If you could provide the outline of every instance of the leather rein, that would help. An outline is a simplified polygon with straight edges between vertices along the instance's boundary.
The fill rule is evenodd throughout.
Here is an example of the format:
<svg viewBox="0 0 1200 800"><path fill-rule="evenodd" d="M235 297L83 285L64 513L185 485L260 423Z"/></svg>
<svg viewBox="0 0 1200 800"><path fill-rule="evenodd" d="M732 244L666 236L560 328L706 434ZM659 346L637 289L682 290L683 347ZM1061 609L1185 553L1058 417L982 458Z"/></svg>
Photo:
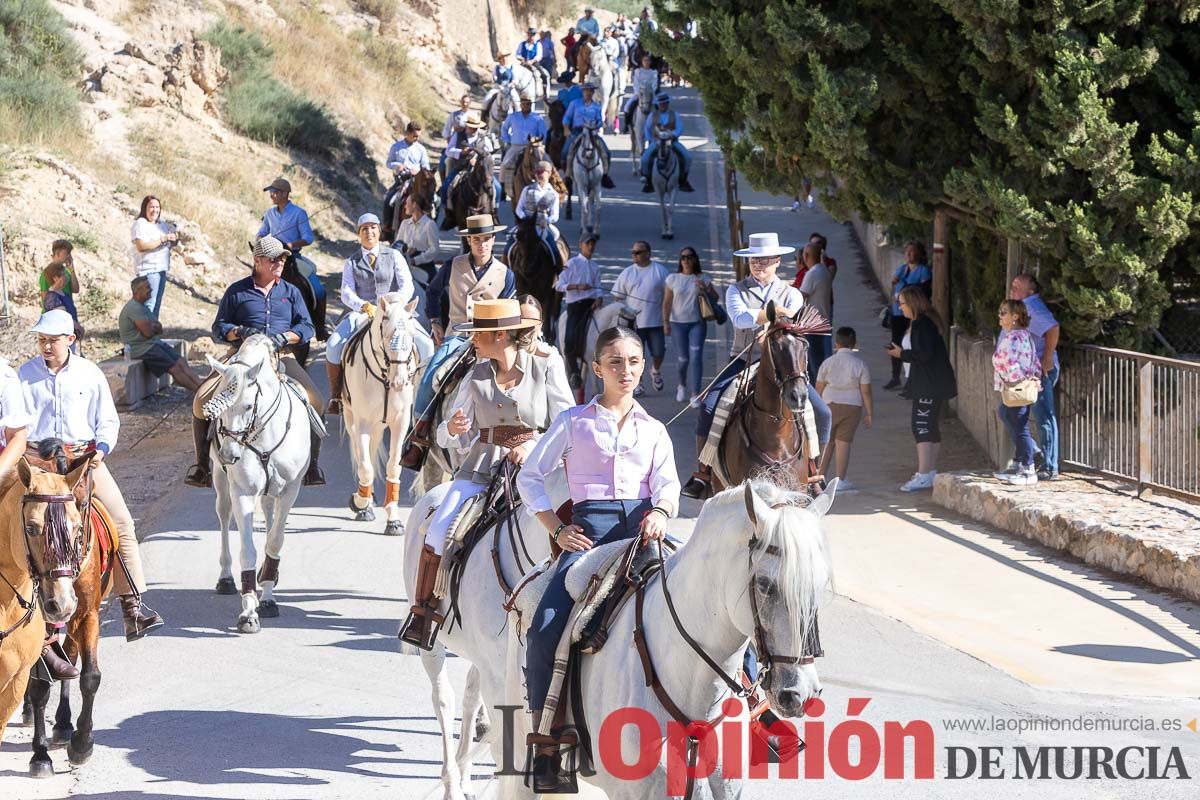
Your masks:
<svg viewBox="0 0 1200 800"><path fill-rule="evenodd" d="M252 405L251 418L246 427L240 430L230 430L219 419L215 438L218 444L218 456L220 457L220 440L222 436L228 437L254 454L269 477L269 462L271 457L285 442L291 427L294 408L292 402L288 402L288 413L284 431L277 443L269 449L262 450L254 445L277 412L288 390L280 380L279 391L267 410L263 419L259 422L259 402L263 395L261 384L256 381L255 386L256 393ZM226 465L222 459L223 468L236 463L239 459L235 458Z"/></svg>
<svg viewBox="0 0 1200 800"><path fill-rule="evenodd" d="M411 381L418 368L415 356L415 346L410 342L409 352L403 359L393 358L388 344L383 341L382 334L376 344L374 320L370 320L362 346L358 352L364 352L363 364L369 376L384 387L384 402L381 423L388 423L388 413L391 391L392 367L408 367L407 379ZM347 360L352 363L354 353Z"/></svg>
<svg viewBox="0 0 1200 800"><path fill-rule="evenodd" d="M52 509L57 505L65 520L65 504L77 502L73 493L57 494L25 493L22 497L22 509L29 502L40 502L46 504L43 529L44 550L51 551L61 549L65 551L54 555L55 566L49 573L51 579L66 577L73 578L78 575L82 563L90 551L90 536L87 551L82 551L81 536L71 547L69 542L52 543L51 538L56 534L50 530L52 523ZM13 593L20 608L24 609L22 616L13 624L0 632L0 643L31 621L36 608L40 590L41 577L33 560L31 537L22 519L22 532L26 550L27 569L32 582L32 589L28 601L23 597L14 584L4 576L0 576ZM62 559L69 556L69 564Z"/></svg>

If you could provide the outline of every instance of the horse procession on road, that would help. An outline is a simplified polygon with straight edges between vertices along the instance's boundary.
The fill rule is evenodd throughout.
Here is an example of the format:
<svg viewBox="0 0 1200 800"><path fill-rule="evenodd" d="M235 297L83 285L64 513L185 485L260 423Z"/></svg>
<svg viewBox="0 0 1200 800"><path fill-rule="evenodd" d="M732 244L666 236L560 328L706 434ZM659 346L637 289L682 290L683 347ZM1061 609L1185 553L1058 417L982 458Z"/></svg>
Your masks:
<svg viewBox="0 0 1200 800"><path fill-rule="evenodd" d="M497 82L477 116L466 97L446 121L446 148L435 169L413 122L385 158L395 178L380 211L357 216L357 245L340 272L341 318L327 323L325 292L302 248L313 244L313 231L282 177L268 185L273 204L252 247L251 274L227 287L210 329L224 349L192 402L195 461L186 474L188 486L214 489L220 539L214 591L241 599L234 626L240 634L261 633L277 616L287 518L303 487L326 484L319 456L337 415L351 455L354 485L343 512L348 520L376 521L378 478L383 488L379 534L405 536L403 578L411 606L397 633L403 646L421 654L441 731L445 798L472 797L472 762L486 741L505 797L575 792L580 774L616 800L668 795L667 761L688 765L687 797L701 779L714 797L737 796L741 778L703 767L697 732L671 741L634 780L598 756L607 722L630 708L645 709L661 726L743 721L754 752L799 745L789 724L820 691L817 611L831 589L830 559L821 526L837 489L816 467L829 437L829 411L808 381L808 336L828 334L830 324L775 272L790 249L773 234L754 234L743 251L750 270L723 297L735 332L729 364L698 397L697 469L682 482L666 425L637 402L647 364L659 389L661 354L628 302L600 303L599 272L590 258L599 234L602 190L613 185L603 132L626 124L643 190L659 195L666 239L676 190L691 191L682 122L661 86L662 65L613 27L602 33L588 8L547 121L532 108L549 100L553 80L534 30L496 65ZM21 703L34 730L31 775L51 775L50 744L66 741L71 764L84 764L93 751L92 708L99 689L99 610L108 592L119 596L127 640L136 641L167 623L142 601L146 588L133 519L103 461L116 445L120 424L104 374L76 351L69 314L49 310L33 328L39 354L18 369L0 368L0 500L8 509L0 554L0 734ZM573 258L555 223L574 191L582 224L580 256ZM446 673L449 650L470 663L457 742L454 697ZM686 496L704 503L687 542L667 533ZM438 265L436 214L462 239L462 253ZM324 341L328 396L305 370L313 340ZM621 735L615 746L631 764L664 742ZM53 729L45 731L45 710L54 681L62 683ZM416 473L411 511L400 498L404 469ZM68 686L77 679L84 705L73 719ZM260 507L267 526L260 556L253 520ZM234 525L241 537L236 576L229 541ZM514 226L499 224L502 197L510 199ZM617 108L635 54L624 107Z"/></svg>

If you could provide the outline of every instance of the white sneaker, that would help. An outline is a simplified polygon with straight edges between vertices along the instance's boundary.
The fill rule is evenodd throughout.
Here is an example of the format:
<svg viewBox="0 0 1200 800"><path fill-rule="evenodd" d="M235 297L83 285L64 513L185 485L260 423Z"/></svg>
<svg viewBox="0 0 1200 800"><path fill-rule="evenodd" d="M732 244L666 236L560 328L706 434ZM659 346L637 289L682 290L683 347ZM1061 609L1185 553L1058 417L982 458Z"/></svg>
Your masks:
<svg viewBox="0 0 1200 800"><path fill-rule="evenodd" d="M936 471L932 471L927 473L915 473L906 483L899 487L901 492L913 492L932 489L936 475Z"/></svg>
<svg viewBox="0 0 1200 800"><path fill-rule="evenodd" d="M993 475L997 480L1003 482L1010 481L1011 478L1021 473L1021 467L1012 461L1009 461L1005 469L1000 471L994 472Z"/></svg>
<svg viewBox="0 0 1200 800"><path fill-rule="evenodd" d="M689 405L693 408L700 408L703 403L703 397L700 395L695 395L690 398Z"/></svg>
<svg viewBox="0 0 1200 800"><path fill-rule="evenodd" d="M681 385L677 387L675 398L675 402L682 403L687 399L687 395L685 387Z"/></svg>
<svg viewBox="0 0 1200 800"><path fill-rule="evenodd" d="M656 391L661 391L665 385L660 371L652 368L651 377L652 385Z"/></svg>
<svg viewBox="0 0 1200 800"><path fill-rule="evenodd" d="M797 200L792 203L791 208L791 212L797 212L800 208L800 202Z"/></svg>
<svg viewBox="0 0 1200 800"><path fill-rule="evenodd" d="M1019 466L1014 473L1004 478L1009 484L1018 486L1036 484L1038 479L1035 469L1031 464L1027 466Z"/></svg>

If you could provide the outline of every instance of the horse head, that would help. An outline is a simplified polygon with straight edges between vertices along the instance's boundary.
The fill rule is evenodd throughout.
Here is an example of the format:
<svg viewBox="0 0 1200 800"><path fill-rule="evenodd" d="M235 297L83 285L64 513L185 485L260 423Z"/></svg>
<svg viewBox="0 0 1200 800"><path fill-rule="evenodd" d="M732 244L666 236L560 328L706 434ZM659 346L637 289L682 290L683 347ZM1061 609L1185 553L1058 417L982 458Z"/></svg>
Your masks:
<svg viewBox="0 0 1200 800"><path fill-rule="evenodd" d="M417 324L413 316L419 298L414 297L405 305L398 293L388 293L379 298L379 310L371 324L376 325L380 340L379 347L385 358L389 388L399 390L410 383L417 367L417 359L412 326Z"/></svg>
<svg viewBox="0 0 1200 800"><path fill-rule="evenodd" d="M269 410L263 406L263 384L278 381L274 374L274 348L270 338L262 334L253 334L245 339L236 355L226 365L208 355L209 364L221 376L216 389L209 400L202 407L203 416L218 423L219 458L223 464L234 464L240 459L240 449L236 445L244 445L259 434L260 416Z"/></svg>
<svg viewBox="0 0 1200 800"><path fill-rule="evenodd" d="M93 458L89 455L73 464L67 475L61 476L31 465L23 458L18 462L17 473L24 490L21 499L21 523L27 556L45 619L50 623L67 622L79 606L73 583L79 574L86 546L83 519L76 502L75 488L84 478Z"/></svg>
<svg viewBox="0 0 1200 800"><path fill-rule="evenodd" d="M642 84L639 90L638 101L638 108L641 113L648 115L650 114L653 106L654 91L653 87L646 84Z"/></svg>
<svg viewBox="0 0 1200 800"><path fill-rule="evenodd" d="M809 344L802 326L797 318L790 317L771 301L767 303L766 312L769 325L765 335L759 374L771 380L780 394L782 403L795 415L803 412L808 396L808 377L807 368Z"/></svg>
<svg viewBox="0 0 1200 800"><path fill-rule="evenodd" d="M750 638L758 657L762 686L775 709L784 717L801 717L809 700L822 693L814 659L823 655L817 619L818 607L832 595L832 574L827 543L821 526L834 498L837 480L833 481L823 494L812 500L805 492L792 492L770 482L755 480L721 494L722 501L749 523L740 526L749 533L748 539L737 537L737 547L748 547L750 557L737 560L748 564L748 581L739 594L749 602L738 602L733 615L739 631Z"/></svg>

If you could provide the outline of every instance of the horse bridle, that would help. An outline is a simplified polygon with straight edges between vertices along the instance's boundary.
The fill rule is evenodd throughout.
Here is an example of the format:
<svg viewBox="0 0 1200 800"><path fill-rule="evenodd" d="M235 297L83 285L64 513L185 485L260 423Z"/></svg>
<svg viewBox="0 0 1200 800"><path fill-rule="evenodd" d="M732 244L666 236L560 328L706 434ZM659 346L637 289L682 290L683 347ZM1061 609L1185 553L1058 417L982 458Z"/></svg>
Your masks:
<svg viewBox="0 0 1200 800"><path fill-rule="evenodd" d="M33 548L28 526L24 522L24 508L27 503L37 502L46 504L43 520L43 552L53 565L48 574L51 579L66 578L76 578L86 554L82 549L82 535L72 543L66 512L66 504L77 502L73 493L55 494L27 493L22 495L22 533L26 549L27 566L33 585L30 597L27 601L6 577L0 575L13 593L24 612L15 623L0 632L0 643L31 620L39 597L41 576L33 559Z"/></svg>
<svg viewBox="0 0 1200 800"><path fill-rule="evenodd" d="M220 438L224 436L243 446L258 458L264 471L268 471L268 465L271 457L282 445L287 438L292 423L293 409L292 403L288 402L288 415L283 433L277 443L268 450L261 450L253 444L261 436L266 426L273 418L283 400L287 388L281 384L279 392L260 424L258 406L263 394L261 385L256 380L255 387L256 393L252 404L251 418L244 429L238 430L229 430L219 416L216 434L218 454L220 458ZM233 459L226 464L222 458L223 467L237 463L238 458Z"/></svg>
<svg viewBox="0 0 1200 800"><path fill-rule="evenodd" d="M375 359L373 365L368 357L364 357L363 364L369 376L383 385L385 391L382 423L387 423L390 397L390 385L392 368L408 367L407 379L411 381L416 372L415 345L410 342L408 353L403 359L396 359L391 356L391 342L381 348L375 344L375 331L373 323L369 323L363 349ZM403 332L395 331L392 337L393 341L402 336ZM381 336L378 345L385 345Z"/></svg>

